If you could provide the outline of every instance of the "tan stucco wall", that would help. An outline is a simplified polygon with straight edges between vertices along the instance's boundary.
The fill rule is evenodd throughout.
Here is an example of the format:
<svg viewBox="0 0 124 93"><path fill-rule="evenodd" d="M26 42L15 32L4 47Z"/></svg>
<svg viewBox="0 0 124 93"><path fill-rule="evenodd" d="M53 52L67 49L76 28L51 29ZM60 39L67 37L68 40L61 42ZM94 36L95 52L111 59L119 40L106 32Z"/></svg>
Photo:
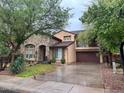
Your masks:
<svg viewBox="0 0 124 93"><path fill-rule="evenodd" d="M69 46L65 48L63 48L64 52L63 50L64 56L64 57L66 64L69 64L77 62L76 61L76 56L75 43L74 43ZM52 55L53 56L55 52L54 49L50 49L50 59L52 59ZM56 60L56 63L61 63L61 60Z"/></svg>
<svg viewBox="0 0 124 93"><path fill-rule="evenodd" d="M66 63L66 64L70 64L76 62L76 50L75 49L76 45L75 34L69 33L71 32L62 31L60 32L59 32L56 34L54 36L62 40L63 42L64 40L64 36L71 36L71 41L75 41L75 42L66 48L64 48L64 56Z"/></svg>
<svg viewBox="0 0 124 93"><path fill-rule="evenodd" d="M65 48L64 51L64 58L67 65L68 59L68 48Z"/></svg>
<svg viewBox="0 0 124 93"><path fill-rule="evenodd" d="M65 55L64 53L65 57L66 63L69 64L76 62L76 56L75 43L72 44L68 47L65 49Z"/></svg>
<svg viewBox="0 0 124 93"><path fill-rule="evenodd" d="M59 32L56 34L54 36L62 40L63 42L64 40L64 36L71 36L71 41L75 41L75 35L71 33L63 31Z"/></svg>

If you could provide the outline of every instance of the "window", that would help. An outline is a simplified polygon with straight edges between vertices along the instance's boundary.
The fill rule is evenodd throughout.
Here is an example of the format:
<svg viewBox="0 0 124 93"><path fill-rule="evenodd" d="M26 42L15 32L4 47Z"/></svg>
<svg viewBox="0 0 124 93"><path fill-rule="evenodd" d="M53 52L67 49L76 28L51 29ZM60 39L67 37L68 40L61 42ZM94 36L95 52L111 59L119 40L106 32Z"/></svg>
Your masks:
<svg viewBox="0 0 124 93"><path fill-rule="evenodd" d="M55 53L56 59L61 60L62 58L62 48L57 48L55 51Z"/></svg>
<svg viewBox="0 0 124 93"><path fill-rule="evenodd" d="M25 54L26 59L30 59L35 58L35 46L33 45L26 45L25 48L26 49Z"/></svg>
<svg viewBox="0 0 124 93"><path fill-rule="evenodd" d="M71 36L64 36L64 41L71 41Z"/></svg>

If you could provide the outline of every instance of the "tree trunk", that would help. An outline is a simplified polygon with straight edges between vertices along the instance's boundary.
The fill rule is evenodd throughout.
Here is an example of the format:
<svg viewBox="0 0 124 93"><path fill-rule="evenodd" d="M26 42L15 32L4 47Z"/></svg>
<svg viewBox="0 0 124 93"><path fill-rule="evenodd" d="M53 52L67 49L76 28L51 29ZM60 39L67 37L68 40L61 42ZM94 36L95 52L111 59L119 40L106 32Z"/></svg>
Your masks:
<svg viewBox="0 0 124 93"><path fill-rule="evenodd" d="M8 59L9 63L13 63L14 62L16 57L16 53L18 52L20 45L19 43L13 50L12 48L12 50L8 56L9 60ZM6 63L3 68L4 68L5 71L6 66L7 68L8 63Z"/></svg>
<svg viewBox="0 0 124 93"><path fill-rule="evenodd" d="M123 48L124 46L124 42L122 42L120 47L120 51L121 61L123 69L123 74L124 72L124 52Z"/></svg>
<svg viewBox="0 0 124 93"><path fill-rule="evenodd" d="M106 60L108 66L109 64L109 58L107 53L106 55Z"/></svg>
<svg viewBox="0 0 124 93"><path fill-rule="evenodd" d="M11 63L14 63L15 59L15 54L17 53L12 53L11 59Z"/></svg>
<svg viewBox="0 0 124 93"><path fill-rule="evenodd" d="M11 52L8 56L8 62L6 63L5 64L3 68L4 71L6 69L8 64L13 62L14 60L13 52Z"/></svg>
<svg viewBox="0 0 124 93"><path fill-rule="evenodd" d="M109 62L110 67L112 67L112 54L109 50L108 54Z"/></svg>

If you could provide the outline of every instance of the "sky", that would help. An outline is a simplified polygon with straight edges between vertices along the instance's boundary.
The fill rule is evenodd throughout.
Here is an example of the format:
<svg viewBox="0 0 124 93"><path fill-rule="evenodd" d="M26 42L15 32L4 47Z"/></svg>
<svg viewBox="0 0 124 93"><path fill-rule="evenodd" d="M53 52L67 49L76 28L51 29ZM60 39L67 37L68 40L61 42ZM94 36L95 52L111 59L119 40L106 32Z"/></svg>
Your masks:
<svg viewBox="0 0 124 93"><path fill-rule="evenodd" d="M84 30L85 28L85 26L81 23L79 19L87 9L90 4L91 4L93 0L63 0L61 4L61 6L66 8L67 7L71 8L72 10L71 9L70 14L73 14L73 17L70 18L68 24L64 29L69 31Z"/></svg>

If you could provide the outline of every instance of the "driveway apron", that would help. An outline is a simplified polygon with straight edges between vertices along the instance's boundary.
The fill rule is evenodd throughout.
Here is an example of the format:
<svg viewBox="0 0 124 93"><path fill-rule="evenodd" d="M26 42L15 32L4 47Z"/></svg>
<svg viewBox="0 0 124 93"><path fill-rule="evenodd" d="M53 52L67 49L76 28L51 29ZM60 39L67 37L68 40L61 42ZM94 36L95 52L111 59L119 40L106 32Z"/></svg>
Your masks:
<svg viewBox="0 0 124 93"><path fill-rule="evenodd" d="M75 84L88 87L99 88L103 88L103 83L101 73L100 64L92 63L79 63L81 64L66 65L57 67L56 71L54 71L54 72L43 75L41 75L37 76L37 79L43 81L53 81L60 82L64 83Z"/></svg>

